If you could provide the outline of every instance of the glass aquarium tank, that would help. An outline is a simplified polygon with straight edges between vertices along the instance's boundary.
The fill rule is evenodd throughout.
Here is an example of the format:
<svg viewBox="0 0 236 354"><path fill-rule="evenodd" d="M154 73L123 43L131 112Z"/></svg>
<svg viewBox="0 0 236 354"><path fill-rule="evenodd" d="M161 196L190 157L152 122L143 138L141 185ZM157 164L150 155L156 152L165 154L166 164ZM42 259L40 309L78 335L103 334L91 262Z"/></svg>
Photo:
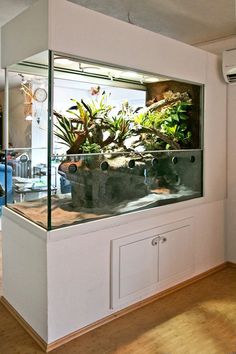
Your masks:
<svg viewBox="0 0 236 354"><path fill-rule="evenodd" d="M52 52L44 52L8 68L9 122L9 148L6 152L5 164L12 167L12 185L13 197L7 206L28 219L48 230L137 211L200 197L203 192L202 138L203 106L203 86L194 83L183 82L156 74L144 72L93 62Z"/></svg>

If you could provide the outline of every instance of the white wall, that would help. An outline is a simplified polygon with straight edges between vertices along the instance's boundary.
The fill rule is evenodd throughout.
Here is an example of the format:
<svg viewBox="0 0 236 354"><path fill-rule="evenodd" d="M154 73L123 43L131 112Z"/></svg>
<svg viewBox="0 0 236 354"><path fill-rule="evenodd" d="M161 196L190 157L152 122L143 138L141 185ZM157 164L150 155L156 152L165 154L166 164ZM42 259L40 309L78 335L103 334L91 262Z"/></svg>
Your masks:
<svg viewBox="0 0 236 354"><path fill-rule="evenodd" d="M234 48L236 48L236 35L232 35L232 36L225 38L224 38L220 40L216 40L199 44L198 43L197 47L215 54L220 55L221 55L222 51Z"/></svg>
<svg viewBox="0 0 236 354"><path fill-rule="evenodd" d="M227 259L232 262L236 263L236 156L235 151L236 129L236 84L232 85L228 85L228 140L228 164L227 168L228 176L227 204L227 210L226 208L227 216L227 236L226 243Z"/></svg>
<svg viewBox="0 0 236 354"><path fill-rule="evenodd" d="M236 263L236 188L235 184L236 178L236 165L235 150L236 128L236 121L235 117L236 107L236 84L227 85L227 192L226 215L226 260ZM221 72L222 58L222 53L224 50L236 48L236 35L224 39L201 44L199 47L207 51L214 53L218 55L219 61L220 70ZM221 75L223 77L222 72Z"/></svg>
<svg viewBox="0 0 236 354"><path fill-rule="evenodd" d="M227 86L223 80L218 58L214 55L208 53L207 74L207 81L205 89L205 104L204 127L204 171L205 193L207 200L222 200L226 198L226 90Z"/></svg>

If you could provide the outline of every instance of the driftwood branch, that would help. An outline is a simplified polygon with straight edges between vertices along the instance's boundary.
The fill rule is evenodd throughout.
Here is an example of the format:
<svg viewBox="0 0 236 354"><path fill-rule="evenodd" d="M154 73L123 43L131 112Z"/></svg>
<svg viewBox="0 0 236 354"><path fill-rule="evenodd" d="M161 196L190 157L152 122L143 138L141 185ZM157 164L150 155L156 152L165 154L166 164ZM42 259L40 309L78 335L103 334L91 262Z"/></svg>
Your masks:
<svg viewBox="0 0 236 354"><path fill-rule="evenodd" d="M161 132L157 129L153 128L148 128L142 127L140 130L141 133L155 134L158 137L163 141L171 146L173 149L178 150L180 149L180 145L176 142L174 141L169 137Z"/></svg>
<svg viewBox="0 0 236 354"><path fill-rule="evenodd" d="M81 145L85 142L86 138L86 132L80 132L82 133L77 133L77 137L75 142L72 144L70 148L67 152L69 154L76 154L80 152L81 152Z"/></svg>
<svg viewBox="0 0 236 354"><path fill-rule="evenodd" d="M56 117L60 118L64 117L63 116L54 110L53 109L53 113Z"/></svg>
<svg viewBox="0 0 236 354"><path fill-rule="evenodd" d="M152 104L148 107L145 109L144 113L151 112L158 110L159 110L165 106L170 105L176 102L181 101L185 101L190 98L185 94L187 93L179 93L181 94L176 94L172 97L170 98L166 98Z"/></svg>
<svg viewBox="0 0 236 354"><path fill-rule="evenodd" d="M108 145L114 142L115 138L116 137L111 135L101 143L101 148L103 148Z"/></svg>

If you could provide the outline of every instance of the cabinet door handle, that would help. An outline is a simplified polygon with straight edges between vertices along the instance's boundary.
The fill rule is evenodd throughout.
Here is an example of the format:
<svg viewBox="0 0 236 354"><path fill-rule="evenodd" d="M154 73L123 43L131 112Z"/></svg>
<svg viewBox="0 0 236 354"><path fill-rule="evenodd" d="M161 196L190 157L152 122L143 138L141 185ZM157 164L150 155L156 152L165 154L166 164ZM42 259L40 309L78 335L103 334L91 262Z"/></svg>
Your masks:
<svg viewBox="0 0 236 354"><path fill-rule="evenodd" d="M161 242L164 243L168 240L167 239L166 237L161 237Z"/></svg>
<svg viewBox="0 0 236 354"><path fill-rule="evenodd" d="M158 243L160 239L160 236L155 237L154 240L153 238L151 242L152 246L156 246Z"/></svg>

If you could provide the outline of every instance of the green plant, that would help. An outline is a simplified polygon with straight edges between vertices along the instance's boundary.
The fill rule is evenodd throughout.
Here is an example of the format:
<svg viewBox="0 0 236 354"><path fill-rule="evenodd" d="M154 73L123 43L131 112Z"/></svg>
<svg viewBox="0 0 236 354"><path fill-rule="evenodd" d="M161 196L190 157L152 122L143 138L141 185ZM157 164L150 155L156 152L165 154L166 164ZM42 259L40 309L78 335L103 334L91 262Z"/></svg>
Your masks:
<svg viewBox="0 0 236 354"><path fill-rule="evenodd" d="M165 118L161 126L162 131L169 136L172 137L173 141L175 141L179 143L186 144L191 141L191 133L188 129L187 123L186 122L189 118L188 111L189 107L193 104L190 102L181 102L181 101L176 103L172 106L166 109L164 113L164 118Z"/></svg>
<svg viewBox="0 0 236 354"><path fill-rule="evenodd" d="M76 153L99 152L105 142L103 134L103 125L107 118L110 111L112 110L113 106L106 104L106 96L103 94L100 100L92 100L87 104L82 98L81 102L73 99L72 102L75 104L66 111L72 116L68 117L60 114L54 111L57 121L54 125L56 129L54 133L62 142L60 143L67 145L69 148L68 153L76 154Z"/></svg>
<svg viewBox="0 0 236 354"><path fill-rule="evenodd" d="M146 150L169 149L179 149L183 146L187 146L191 139L191 133L188 129L186 122L189 118L189 108L193 105L187 93L176 93L168 92L167 98L152 105L134 118L134 121L136 129L136 133L141 136L139 143L139 145L143 145Z"/></svg>
<svg viewBox="0 0 236 354"><path fill-rule="evenodd" d="M121 149L126 150L127 148L125 144L127 140L133 136L133 132L132 127L133 117L136 111L134 110L132 106L131 107L126 99L122 104L121 109L117 114L116 116L112 116L111 118L107 119L107 123L108 123L106 127L109 131L110 137L113 137L113 148L116 149Z"/></svg>
<svg viewBox="0 0 236 354"><path fill-rule="evenodd" d="M55 111L54 110L54 115L55 115L57 119L57 123L54 124L55 127L54 134L56 136L60 139L60 143L69 147L70 147L75 143L77 136L77 135L74 131L75 127L73 125L72 119L67 118L67 117L62 115Z"/></svg>
<svg viewBox="0 0 236 354"><path fill-rule="evenodd" d="M129 105L128 101L124 101L120 110L116 115L112 115L113 106L108 103L108 97L104 92L88 102L73 100L72 101L74 105L68 109L67 113L70 117L53 112L57 119L55 125L55 135L60 139L61 143L69 147L68 153L73 154L81 153L102 152L127 149L127 141L132 137L137 137L132 142L130 148L134 149L141 145L145 150L170 149L179 149L182 147L186 147L191 140L191 133L188 127L187 121L190 117L189 110L192 104L190 97L187 93L174 93L169 90L163 100L156 102L149 107L134 109Z"/></svg>
<svg viewBox="0 0 236 354"><path fill-rule="evenodd" d="M74 154L79 153L98 152L117 149L126 149L124 142L131 135L130 125L130 121L128 117L131 113L131 107L126 103L123 104L121 109L116 116L109 116L109 115L114 107L108 104L107 97L104 92L101 96L88 102L73 100L74 105L66 111L70 114L70 118L57 112L53 112L58 121L54 124L55 128L55 134L61 141L61 143L67 145L69 148L68 153Z"/></svg>

